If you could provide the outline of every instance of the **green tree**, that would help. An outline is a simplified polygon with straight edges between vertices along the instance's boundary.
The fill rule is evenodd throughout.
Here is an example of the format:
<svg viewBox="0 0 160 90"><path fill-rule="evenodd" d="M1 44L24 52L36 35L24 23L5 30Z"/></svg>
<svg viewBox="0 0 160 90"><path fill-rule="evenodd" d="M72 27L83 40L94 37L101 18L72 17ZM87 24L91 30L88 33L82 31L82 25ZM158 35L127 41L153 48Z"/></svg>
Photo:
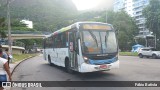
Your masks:
<svg viewBox="0 0 160 90"><path fill-rule="evenodd" d="M12 31L17 30L23 31L28 30L33 30L31 31L35 30L34 31L36 30L34 29L27 28L26 24L25 24L19 21L21 20L17 19L11 19L11 29ZM6 30L6 33L8 29L6 20L4 19L6 18L0 18L0 28L1 32L5 32Z"/></svg>
<svg viewBox="0 0 160 90"><path fill-rule="evenodd" d="M134 37L135 36L138 34L138 28L135 23L134 19L128 15L125 11L117 12L109 11L105 12L107 11L103 11L99 16L98 14L99 18L95 18L95 22L96 21L106 22L106 13L107 15L107 23L109 23L113 25L115 29L118 33L118 36L119 48L124 51L127 50L131 50L131 46L133 46L135 44Z"/></svg>
<svg viewBox="0 0 160 90"><path fill-rule="evenodd" d="M22 40L17 40L17 42L20 42L24 43L25 46L24 46L26 50L31 49L32 49L35 42L38 47L42 47L42 39L20 39Z"/></svg>
<svg viewBox="0 0 160 90"><path fill-rule="evenodd" d="M118 12L114 14L116 15L111 15L111 17L112 17L114 21L113 22L111 20L111 24L112 22L113 24L115 28L116 29L117 29L119 33L118 36L119 45L120 49L125 50L131 50L131 45L132 47L135 43L134 40L134 36L138 34L138 28L135 23L132 17L129 16L126 12L122 11L123 12ZM108 21L109 23L110 18ZM109 15L108 16L109 18Z"/></svg>
<svg viewBox="0 0 160 90"><path fill-rule="evenodd" d="M12 2L10 4L11 22L11 25L12 31L15 30L35 30L47 32L52 32L61 28L68 25L73 23L72 16L76 16L74 15L77 14L77 11L75 6L72 1L73 0L12 0ZM0 16L6 16L7 10L6 1L8 0L0 0ZM23 19L28 19L32 21L33 21L33 23L34 29L29 29L25 27L24 26L23 24L18 21L22 20ZM25 44L26 48L31 48L26 45L30 46L34 43L38 43L41 41L35 40L17 40L22 42ZM7 27L4 27L3 30L7 30Z"/></svg>
<svg viewBox="0 0 160 90"><path fill-rule="evenodd" d="M143 14L145 16L146 20L146 25L149 30L153 31L153 33L157 33L158 35L157 31L158 33L160 30L159 31L160 27L160 0L150 0L150 4L145 8L144 7Z"/></svg>
<svg viewBox="0 0 160 90"><path fill-rule="evenodd" d="M154 36L156 33L157 39L160 39L160 0L150 0L150 4L146 7L145 8L144 7L143 14L146 19L146 23L145 24L148 29L153 32ZM158 49L160 49L160 41L158 41L157 44Z"/></svg>
<svg viewBox="0 0 160 90"><path fill-rule="evenodd" d="M1 38L5 38L6 36L4 29L5 25L5 18L4 17L0 17L0 36Z"/></svg>
<svg viewBox="0 0 160 90"><path fill-rule="evenodd" d="M75 15L77 12L76 8L72 1L73 0L13 0L10 4L11 18L14 19L28 19L32 21L33 21L34 27L34 29L41 31L54 31L59 29L65 26L67 26L73 22L70 23L71 20L72 22L72 18L71 17ZM6 9L0 9L0 16L6 16ZM3 3L1 2L6 0L0 0L0 1L0 3Z"/></svg>
<svg viewBox="0 0 160 90"><path fill-rule="evenodd" d="M20 21L22 20L18 19L11 19L11 28L14 32L14 30L25 31L35 31L35 29L28 28L27 25Z"/></svg>

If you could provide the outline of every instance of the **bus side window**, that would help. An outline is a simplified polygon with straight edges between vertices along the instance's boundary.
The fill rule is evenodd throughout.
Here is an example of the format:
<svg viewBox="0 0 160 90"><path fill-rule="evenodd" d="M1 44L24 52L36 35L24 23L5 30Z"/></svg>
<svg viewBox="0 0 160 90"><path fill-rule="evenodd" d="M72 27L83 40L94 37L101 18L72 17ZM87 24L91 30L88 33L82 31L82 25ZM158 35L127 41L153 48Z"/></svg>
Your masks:
<svg viewBox="0 0 160 90"><path fill-rule="evenodd" d="M68 47L69 45L68 36L68 32L66 32L65 35L65 41L66 39L65 43L65 47Z"/></svg>
<svg viewBox="0 0 160 90"><path fill-rule="evenodd" d="M59 42L59 48L62 48L62 42L63 44L62 40L62 36L63 37L61 33L59 36L58 42L59 40L58 44Z"/></svg>
<svg viewBox="0 0 160 90"><path fill-rule="evenodd" d="M49 40L49 48L52 48L53 44L52 46L53 43L52 42L52 37L50 37Z"/></svg>
<svg viewBox="0 0 160 90"><path fill-rule="evenodd" d="M57 35L55 35L54 40L54 48L57 48Z"/></svg>
<svg viewBox="0 0 160 90"><path fill-rule="evenodd" d="M72 53L73 49L73 42L70 42L70 50Z"/></svg>
<svg viewBox="0 0 160 90"><path fill-rule="evenodd" d="M46 46L46 39L43 39L43 47L45 50Z"/></svg>
<svg viewBox="0 0 160 90"><path fill-rule="evenodd" d="M76 40L75 45L76 43L75 48L78 55L79 53L79 43L78 45L79 36L80 36L78 32L76 32L75 37L75 42Z"/></svg>
<svg viewBox="0 0 160 90"><path fill-rule="evenodd" d="M49 42L48 37L45 42L46 42L46 46L45 44L46 48L48 48L49 44L48 40Z"/></svg>
<svg viewBox="0 0 160 90"><path fill-rule="evenodd" d="M68 33L66 31L65 36L65 43L64 41L65 47L68 47L69 46L68 41Z"/></svg>
<svg viewBox="0 0 160 90"><path fill-rule="evenodd" d="M73 45L74 47L73 38L73 33L71 32L69 32L69 47L70 51L73 51Z"/></svg>
<svg viewBox="0 0 160 90"><path fill-rule="evenodd" d="M69 47L71 51L75 51L78 55L79 51L78 44L78 40L77 36L76 36L78 32L75 32L76 30L72 32L71 32L70 36L71 34L70 39Z"/></svg>
<svg viewBox="0 0 160 90"><path fill-rule="evenodd" d="M61 40L62 49L63 48L67 47L66 46L66 41L67 37L66 39L66 33L62 33Z"/></svg>
<svg viewBox="0 0 160 90"><path fill-rule="evenodd" d="M58 34L60 35L56 35L55 40L55 47L58 48L62 48L62 34Z"/></svg>

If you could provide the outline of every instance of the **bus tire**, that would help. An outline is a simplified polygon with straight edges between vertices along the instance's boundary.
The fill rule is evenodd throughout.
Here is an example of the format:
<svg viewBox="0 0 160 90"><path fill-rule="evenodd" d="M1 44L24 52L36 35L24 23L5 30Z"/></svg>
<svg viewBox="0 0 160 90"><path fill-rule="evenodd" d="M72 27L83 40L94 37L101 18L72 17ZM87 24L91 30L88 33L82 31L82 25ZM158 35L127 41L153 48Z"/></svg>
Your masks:
<svg viewBox="0 0 160 90"><path fill-rule="evenodd" d="M50 66L52 66L51 59L49 55L48 56L48 61Z"/></svg>
<svg viewBox="0 0 160 90"><path fill-rule="evenodd" d="M66 59L65 62L65 69L67 73L73 73L73 71L70 67L70 64L68 59Z"/></svg>

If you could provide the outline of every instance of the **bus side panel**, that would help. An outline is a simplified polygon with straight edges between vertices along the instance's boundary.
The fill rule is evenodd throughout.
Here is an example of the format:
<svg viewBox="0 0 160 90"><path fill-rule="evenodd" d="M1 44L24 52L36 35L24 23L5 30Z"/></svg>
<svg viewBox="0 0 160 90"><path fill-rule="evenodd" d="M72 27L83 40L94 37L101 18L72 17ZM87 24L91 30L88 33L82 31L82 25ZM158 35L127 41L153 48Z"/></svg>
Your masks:
<svg viewBox="0 0 160 90"><path fill-rule="evenodd" d="M50 57L52 63L52 58L55 53L53 50L54 49L48 48L46 49L45 50L45 55L47 62L49 57Z"/></svg>
<svg viewBox="0 0 160 90"><path fill-rule="evenodd" d="M51 63L55 64L56 66L58 57L57 53L57 50L52 48L48 51L51 51L49 53L51 57Z"/></svg>
<svg viewBox="0 0 160 90"><path fill-rule="evenodd" d="M59 66L65 67L65 58L68 57L69 57L68 48L56 48L54 49L56 52L56 58L52 57L54 59L56 59L56 62L52 62L55 64ZM54 53L53 55L55 55Z"/></svg>

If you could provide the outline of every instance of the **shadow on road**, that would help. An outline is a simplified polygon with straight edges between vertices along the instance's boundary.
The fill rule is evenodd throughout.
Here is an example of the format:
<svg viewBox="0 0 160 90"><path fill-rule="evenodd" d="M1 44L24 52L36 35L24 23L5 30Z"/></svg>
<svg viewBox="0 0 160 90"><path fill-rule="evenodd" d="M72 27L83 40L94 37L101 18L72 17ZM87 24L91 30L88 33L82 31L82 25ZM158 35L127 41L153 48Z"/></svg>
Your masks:
<svg viewBox="0 0 160 90"><path fill-rule="evenodd" d="M102 71L94 72L84 73L80 73L75 71L71 74L66 72L65 68L63 67L58 66L54 65L50 66L49 64L44 64L43 63L43 67L45 65L45 67L48 66L46 67L50 67L55 70L57 71L55 72L59 71L57 72L63 72L61 73L72 75L80 80L87 81L112 81L116 79L111 79L112 76L112 78L115 77L119 77L117 75L109 71ZM73 81L69 79L68 79L65 81Z"/></svg>

